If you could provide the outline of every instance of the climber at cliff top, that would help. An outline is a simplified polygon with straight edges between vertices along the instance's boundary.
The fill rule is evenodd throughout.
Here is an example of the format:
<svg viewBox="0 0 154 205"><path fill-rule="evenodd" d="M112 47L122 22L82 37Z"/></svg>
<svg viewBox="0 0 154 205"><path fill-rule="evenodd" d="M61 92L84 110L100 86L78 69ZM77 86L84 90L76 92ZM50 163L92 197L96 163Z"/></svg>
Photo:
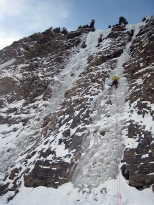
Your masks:
<svg viewBox="0 0 154 205"><path fill-rule="evenodd" d="M102 41L102 34L100 34L100 37L98 39L98 43L101 43Z"/></svg>
<svg viewBox="0 0 154 205"><path fill-rule="evenodd" d="M118 87L118 83L119 77L115 76L114 75L112 79L112 83L111 87L115 85L116 89Z"/></svg>
<svg viewBox="0 0 154 205"><path fill-rule="evenodd" d="M98 39L98 45L95 47L99 47L101 42L102 42L102 34L100 34L100 37Z"/></svg>

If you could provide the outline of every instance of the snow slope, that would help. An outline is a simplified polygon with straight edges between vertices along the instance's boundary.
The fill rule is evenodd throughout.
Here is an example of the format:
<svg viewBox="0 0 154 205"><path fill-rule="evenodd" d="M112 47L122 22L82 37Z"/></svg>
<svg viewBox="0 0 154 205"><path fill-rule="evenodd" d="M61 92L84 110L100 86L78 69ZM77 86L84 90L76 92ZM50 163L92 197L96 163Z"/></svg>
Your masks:
<svg viewBox="0 0 154 205"><path fill-rule="evenodd" d="M125 51L117 59L117 65L109 75L109 79L106 79L105 87L99 95L95 97L94 101L91 107L92 112L91 117L93 121L87 128L90 134L84 143L84 150L73 177L72 183L68 183L61 186L57 189L43 187L33 188L25 188L23 184L15 198L8 203L11 205L50 205L48 204L63 205L113 205L119 204L126 205L154 205L154 196L150 188L140 191L128 185L127 182L119 172L119 158L122 158L123 150L125 146L125 134L123 131L124 124L128 118L128 108L125 104L125 99L128 93L128 84L123 72L124 71L122 66L129 58L129 48L131 42L127 44ZM47 113L49 109L53 110L57 108L63 97L66 90L70 89L70 88L77 79L79 75L84 69L87 63L88 56L94 54L95 55L109 43L110 39L104 40L101 49L96 48L98 36L102 33L104 38L110 33L110 29L106 31L96 31L88 34L86 42L87 46L86 49L79 49L79 51L74 53L72 57L64 70L53 78L55 79L54 84L50 87L55 91L54 95L55 99L51 101L46 109L42 113ZM120 77L118 89L113 88L111 89L109 85L114 74ZM0 197L0 205L4 205L7 204L5 195ZM58 155L66 155L66 150L62 145ZM140 24L135 27L136 34L137 34ZM71 73L74 73L74 79L65 76L71 76ZM7 192L7 196L11 196L11 192ZM5 138L2 145L6 144ZM131 24L128 29L132 28ZM42 145L37 149L41 149ZM105 133L102 135L99 133Z"/></svg>

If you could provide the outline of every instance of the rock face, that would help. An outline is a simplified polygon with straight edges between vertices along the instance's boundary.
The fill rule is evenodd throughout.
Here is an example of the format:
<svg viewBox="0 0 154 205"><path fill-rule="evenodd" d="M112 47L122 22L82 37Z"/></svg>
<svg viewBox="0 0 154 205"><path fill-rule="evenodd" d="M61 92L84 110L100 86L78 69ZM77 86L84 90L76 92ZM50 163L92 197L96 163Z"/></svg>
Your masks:
<svg viewBox="0 0 154 205"><path fill-rule="evenodd" d="M83 72L85 65L81 65L82 62L77 62L73 69L69 67L69 61L78 55L79 49L85 43L85 39L89 32L93 32L93 29L82 29L75 32L71 32L66 35L56 34L51 31L35 34L12 44L12 45L3 49L0 53L1 57L2 73L0 81L0 94L1 96L0 105L2 112L0 116L1 124L6 125L10 128L1 132L3 138L7 138L13 143L5 146L5 151L0 152L1 158L6 153L6 158L11 159L5 165L1 159L1 170L5 175L9 183L1 183L1 195L10 190L17 190L21 183L19 181L24 174L24 184L28 187L35 187L39 186L56 187L71 180L72 175L75 165L81 154L82 147L82 143L86 137L88 132L85 127L89 122L89 99L84 97L84 94L81 94L84 87L89 86L85 92L85 94L89 92L90 86L90 79L83 87L82 76L77 80L79 74ZM75 86L70 89L70 82L67 83L67 77L71 80L76 82ZM20 165L22 166L17 167L13 160L21 157ZM64 150L64 154L59 151L56 154L55 147ZM67 129L60 131L61 126L69 127ZM71 69L69 76L64 73ZM44 148L37 150L41 143ZM15 135L16 139L11 138L11 135ZM74 133L71 133L70 129L74 129ZM11 63L12 58L17 60ZM10 172L6 170L11 167ZM75 95L81 95L80 98ZM93 96L97 95L94 92ZM66 71L63 73L64 68Z"/></svg>
<svg viewBox="0 0 154 205"><path fill-rule="evenodd" d="M149 17L135 29L135 26L127 27L120 25L115 26L104 34L104 39L99 49L95 45L93 50L88 47L88 43L91 35L95 36L92 29L83 28L66 35L54 33L49 29L42 33L35 34L17 41L0 51L0 107L1 111L0 118L1 125L3 129L1 132L3 148L0 152L1 181L0 192L2 195L11 190L16 195L21 185L23 177L25 187L31 187L44 186L57 188L60 185L72 181L72 176L78 165L83 154L83 151L88 144L84 144L90 135L104 137L109 130L100 129L99 123L94 126L94 120L100 121L102 115L106 119L111 117L113 113L107 112L113 103L105 86L110 80L115 68L121 65L124 69L124 77L128 82L129 86L125 102L125 107L129 107L128 112L129 116L119 133L123 137L126 142L123 146L123 153L121 170L125 178L129 181L129 185L141 189L151 186L154 182L154 152L153 129L154 113L153 109L154 97L153 93L154 83L153 76L154 60L154 17ZM120 65L120 57L126 53L130 56ZM100 107L96 104L101 103L102 98L105 103L104 107ZM106 96L100 97L102 92L106 93ZM96 118L92 117L97 110ZM151 121L146 124L146 120ZM102 114L99 115L101 109Z"/></svg>
<svg viewBox="0 0 154 205"><path fill-rule="evenodd" d="M130 115L130 119L127 124L128 126L128 138L137 142L137 147L128 149L130 148L125 149L124 153L123 162L125 162L122 168L123 174L128 181L129 179L129 184L139 189L142 189L148 187L153 184L154 178L154 163L153 165L154 157L154 152L153 148L154 146L152 128L153 130L152 123L154 119L154 113L152 105L154 102L154 74L153 70L154 62L153 64L154 54L154 43L153 34L154 30L153 27L154 23L153 18L145 21L146 25L142 26L139 32L136 37L132 42L130 49L131 59L124 64L125 72L129 83L130 89L129 87L130 93L127 99L129 103ZM135 121L131 120L132 116L137 114L139 120ZM146 124L147 119L151 125L149 128ZM148 115L148 119L146 118Z"/></svg>

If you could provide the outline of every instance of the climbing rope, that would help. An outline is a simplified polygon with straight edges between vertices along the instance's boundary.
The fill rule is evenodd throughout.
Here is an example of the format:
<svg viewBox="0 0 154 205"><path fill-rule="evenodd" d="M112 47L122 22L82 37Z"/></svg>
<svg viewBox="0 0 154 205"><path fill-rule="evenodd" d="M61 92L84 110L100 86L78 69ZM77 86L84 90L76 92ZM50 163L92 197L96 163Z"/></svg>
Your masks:
<svg viewBox="0 0 154 205"><path fill-rule="evenodd" d="M120 160L121 162L120 158L120 154L118 149L118 145L117 147L117 152L118 150L117 159L117 164L118 172L117 187L117 203L118 205L122 205L121 197L120 188ZM118 118L117 113L118 115L117 103L117 99L116 88L115 91L115 100L116 114L115 112L116 118L116 129L115 127L116 131L116 135L118 138L118 126L119 128L118 122Z"/></svg>

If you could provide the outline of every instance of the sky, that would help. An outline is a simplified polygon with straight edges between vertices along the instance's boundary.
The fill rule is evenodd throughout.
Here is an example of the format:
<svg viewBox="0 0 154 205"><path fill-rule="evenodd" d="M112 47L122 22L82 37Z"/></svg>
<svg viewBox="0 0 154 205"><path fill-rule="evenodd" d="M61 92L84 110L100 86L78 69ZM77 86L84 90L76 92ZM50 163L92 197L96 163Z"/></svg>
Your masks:
<svg viewBox="0 0 154 205"><path fill-rule="evenodd" d="M114 25L119 22L119 17L121 16L125 17L128 23L136 24L142 21L143 18L149 16L154 15L154 0L0 0L0 49L5 48L3 47L10 45L14 41L18 40L22 38L38 32L42 32L47 29L51 27L55 28L58 27L66 27L68 31L76 30L79 27L77 26L89 24L93 18L95 21L95 29L106 30L109 25Z"/></svg>

